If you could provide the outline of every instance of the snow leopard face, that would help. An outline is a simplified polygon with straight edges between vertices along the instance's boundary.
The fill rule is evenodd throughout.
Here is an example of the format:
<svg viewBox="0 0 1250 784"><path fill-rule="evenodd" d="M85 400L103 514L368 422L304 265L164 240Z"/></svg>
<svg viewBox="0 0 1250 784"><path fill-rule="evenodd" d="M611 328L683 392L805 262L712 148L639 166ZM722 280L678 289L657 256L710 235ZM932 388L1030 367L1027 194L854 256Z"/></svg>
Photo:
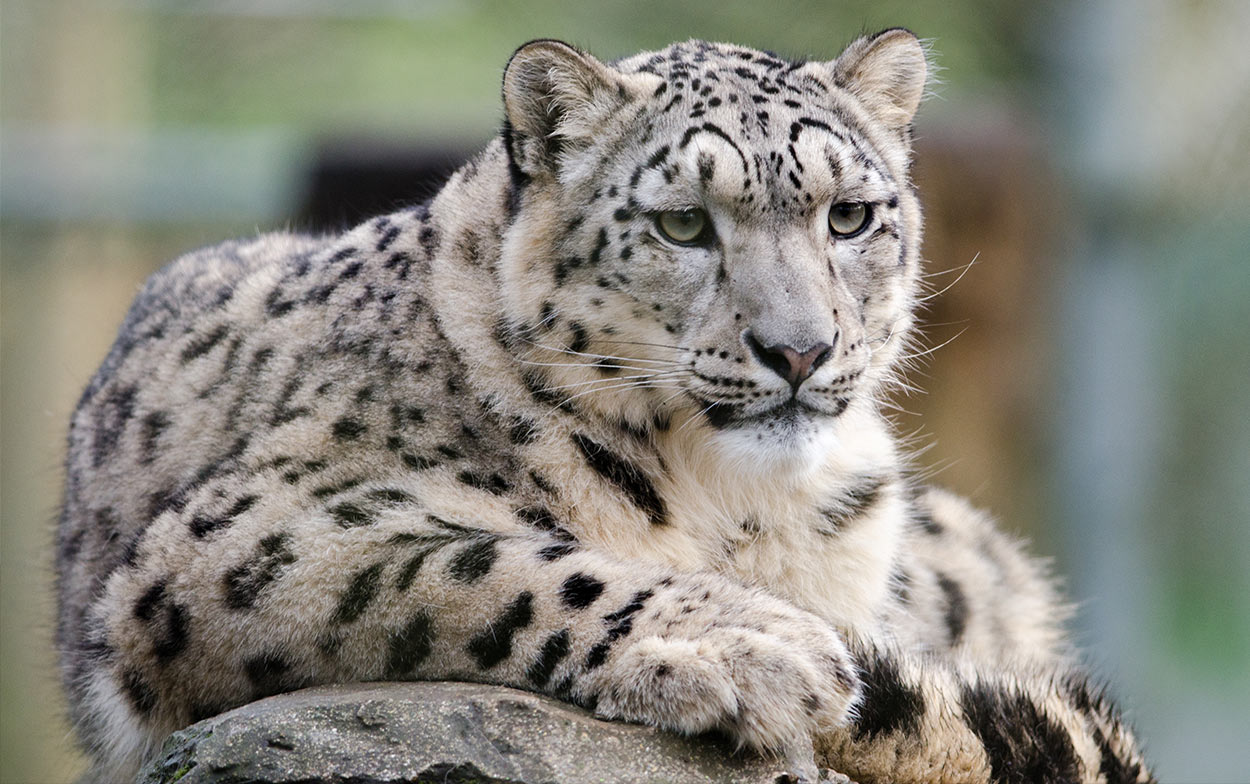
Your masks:
<svg viewBox="0 0 1250 784"><path fill-rule="evenodd" d="M628 422L693 419L716 432L713 440L733 451L801 456L835 435L838 421L858 401L867 402L887 379L911 320L918 274L919 208L908 178L909 124L923 90L925 64L913 37L886 32L831 62L792 62L737 47L690 41L608 66L556 42L536 42L515 55L504 81L510 125L506 137L525 221L516 221L504 251L503 274L511 280L508 316L546 388Z"/></svg>

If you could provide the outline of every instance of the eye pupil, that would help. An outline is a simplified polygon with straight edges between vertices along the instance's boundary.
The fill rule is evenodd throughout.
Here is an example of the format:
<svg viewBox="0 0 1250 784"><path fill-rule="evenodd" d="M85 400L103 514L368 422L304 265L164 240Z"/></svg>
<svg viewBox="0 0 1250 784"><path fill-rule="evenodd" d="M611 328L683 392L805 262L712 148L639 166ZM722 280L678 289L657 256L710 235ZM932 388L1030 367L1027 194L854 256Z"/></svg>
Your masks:
<svg viewBox="0 0 1250 784"><path fill-rule="evenodd" d="M703 210L696 208L682 210L676 210L661 212L656 219L656 224L662 234L670 240L680 244L697 244L704 238L708 227L707 214Z"/></svg>
<svg viewBox="0 0 1250 784"><path fill-rule="evenodd" d="M842 202L832 205L829 214L829 222L831 233L835 236L844 238L857 235L867 227L871 218L871 210L869 204L861 202Z"/></svg>

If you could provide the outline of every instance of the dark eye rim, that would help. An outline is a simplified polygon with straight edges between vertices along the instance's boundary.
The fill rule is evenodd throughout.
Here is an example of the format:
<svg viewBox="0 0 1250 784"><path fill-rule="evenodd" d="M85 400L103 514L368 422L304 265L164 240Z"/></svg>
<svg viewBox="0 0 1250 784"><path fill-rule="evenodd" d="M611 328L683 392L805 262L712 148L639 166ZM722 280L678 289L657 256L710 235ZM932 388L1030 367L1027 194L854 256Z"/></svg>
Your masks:
<svg viewBox="0 0 1250 784"><path fill-rule="evenodd" d="M831 237L835 239L848 239L856 237L864 233L872 225L875 211L873 203L860 201L837 202L831 205L826 220ZM831 216L834 209L843 204L864 207L865 211L864 218L860 225L852 232L844 233L838 232L833 226L828 216Z"/></svg>
<svg viewBox="0 0 1250 784"><path fill-rule="evenodd" d="M702 207L692 207L687 209L677 210L664 210L653 213L651 219L656 231L663 241L682 247L702 247L710 245L715 236L710 217ZM683 212L697 212L703 214L704 222L701 232L690 240L680 240L670 235L663 227L661 221L663 215Z"/></svg>

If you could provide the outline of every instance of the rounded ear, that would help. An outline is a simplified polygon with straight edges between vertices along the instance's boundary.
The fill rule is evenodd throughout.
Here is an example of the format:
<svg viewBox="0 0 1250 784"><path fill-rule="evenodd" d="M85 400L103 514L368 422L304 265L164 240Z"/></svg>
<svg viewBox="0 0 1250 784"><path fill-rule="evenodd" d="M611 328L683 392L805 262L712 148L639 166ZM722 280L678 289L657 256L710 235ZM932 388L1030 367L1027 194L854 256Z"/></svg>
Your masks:
<svg viewBox="0 0 1250 784"><path fill-rule="evenodd" d="M848 46L837 59L827 64L835 83L853 93L870 112L892 130L900 130L910 124L923 97L928 69L923 45L913 33L903 28L892 28L871 36L861 37Z"/></svg>
<svg viewBox="0 0 1250 784"><path fill-rule="evenodd" d="M503 98L508 126L505 130L506 142L513 161L523 172L532 176L543 170L553 171L561 151L568 146L587 139L609 115L624 103L628 94L622 76L590 55L562 42L554 40L537 40L524 45L514 53L506 68L503 81Z"/></svg>

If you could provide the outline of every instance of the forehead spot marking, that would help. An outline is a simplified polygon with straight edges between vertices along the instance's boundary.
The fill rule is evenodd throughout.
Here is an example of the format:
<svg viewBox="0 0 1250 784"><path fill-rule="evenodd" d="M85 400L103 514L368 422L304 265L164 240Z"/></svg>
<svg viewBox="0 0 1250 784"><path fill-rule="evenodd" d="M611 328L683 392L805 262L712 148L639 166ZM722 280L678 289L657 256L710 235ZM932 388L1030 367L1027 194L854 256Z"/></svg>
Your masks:
<svg viewBox="0 0 1250 784"><path fill-rule="evenodd" d="M692 141L695 136L701 133L709 133L722 139L734 149L740 159L744 173L749 174L750 168L747 158L736 142L731 138L718 126L709 122L699 126L694 126L688 129L684 134L678 148L683 150Z"/></svg>

